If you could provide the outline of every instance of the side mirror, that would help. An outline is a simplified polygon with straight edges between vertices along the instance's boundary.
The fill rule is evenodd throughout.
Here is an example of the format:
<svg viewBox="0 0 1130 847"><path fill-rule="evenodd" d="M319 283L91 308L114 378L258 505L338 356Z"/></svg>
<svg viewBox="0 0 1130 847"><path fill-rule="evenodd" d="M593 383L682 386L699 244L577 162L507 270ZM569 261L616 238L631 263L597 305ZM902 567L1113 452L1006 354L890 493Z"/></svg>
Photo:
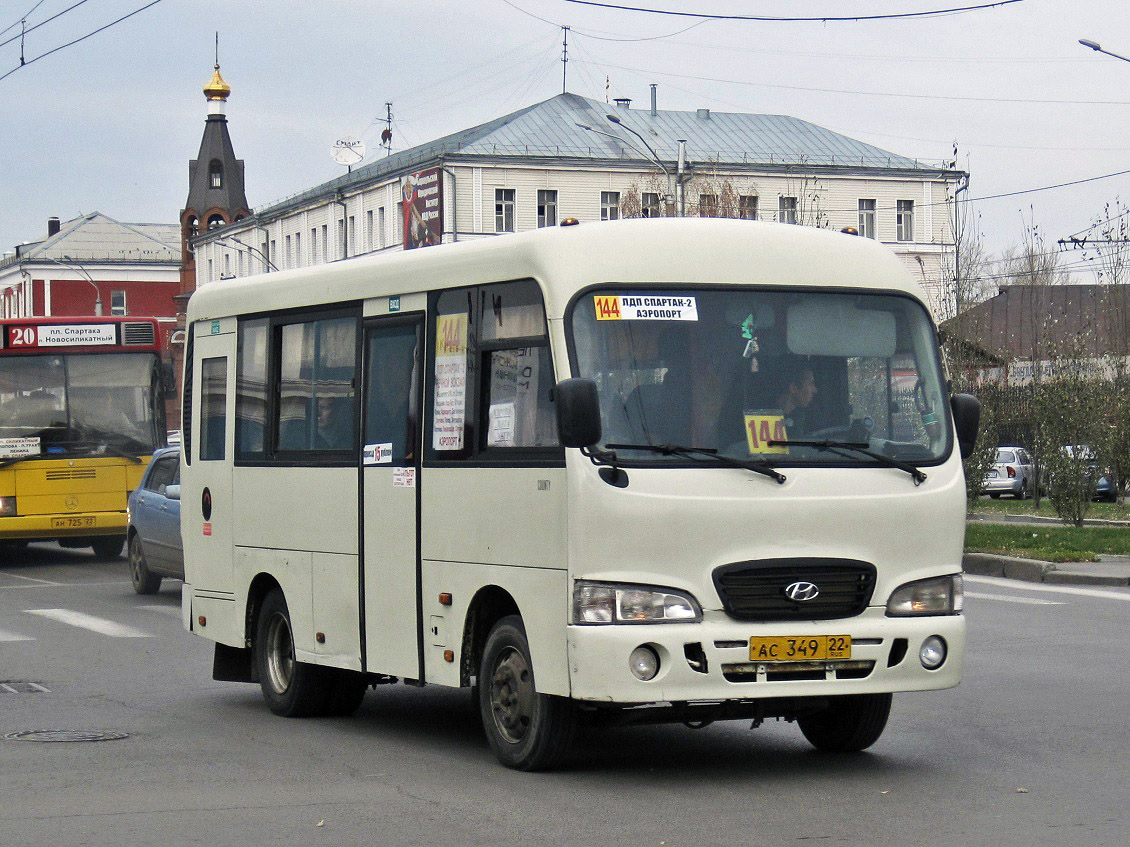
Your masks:
<svg viewBox="0 0 1130 847"><path fill-rule="evenodd" d="M597 386L593 380L584 378L572 378L558 382L554 391L558 432L560 443L566 447L591 447L599 442L602 434Z"/></svg>
<svg viewBox="0 0 1130 847"><path fill-rule="evenodd" d="M177 391L177 382L174 367L171 362L161 362L161 385L163 393L166 398L175 396Z"/></svg>
<svg viewBox="0 0 1130 847"><path fill-rule="evenodd" d="M178 484L171 484L166 486L164 495L167 499L174 500L180 500L181 492L181 486Z"/></svg>
<svg viewBox="0 0 1130 847"><path fill-rule="evenodd" d="M968 394L953 394L951 398L951 407L953 415L961 459L968 459L973 453L979 426L981 405L977 398Z"/></svg>

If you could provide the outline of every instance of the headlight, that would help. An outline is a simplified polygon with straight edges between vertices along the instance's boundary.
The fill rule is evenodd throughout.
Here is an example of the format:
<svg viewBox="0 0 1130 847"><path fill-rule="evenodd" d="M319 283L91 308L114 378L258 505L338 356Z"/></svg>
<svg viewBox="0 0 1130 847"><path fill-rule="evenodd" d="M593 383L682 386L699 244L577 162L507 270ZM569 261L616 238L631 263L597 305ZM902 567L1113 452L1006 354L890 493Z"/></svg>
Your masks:
<svg viewBox="0 0 1130 847"><path fill-rule="evenodd" d="M0 516L13 516L17 514L16 507L16 498L12 496L10 497L0 497Z"/></svg>
<svg viewBox="0 0 1130 847"><path fill-rule="evenodd" d="M577 581L574 586L573 601L573 622L577 624L623 624L679 622L699 622L702 617L702 612L696 601L690 595L672 590L630 585Z"/></svg>
<svg viewBox="0 0 1130 847"><path fill-rule="evenodd" d="M947 615L961 612L963 608L963 585L961 575L947 575L947 576L921 580L901 586L893 592L887 604L886 611L889 616Z"/></svg>

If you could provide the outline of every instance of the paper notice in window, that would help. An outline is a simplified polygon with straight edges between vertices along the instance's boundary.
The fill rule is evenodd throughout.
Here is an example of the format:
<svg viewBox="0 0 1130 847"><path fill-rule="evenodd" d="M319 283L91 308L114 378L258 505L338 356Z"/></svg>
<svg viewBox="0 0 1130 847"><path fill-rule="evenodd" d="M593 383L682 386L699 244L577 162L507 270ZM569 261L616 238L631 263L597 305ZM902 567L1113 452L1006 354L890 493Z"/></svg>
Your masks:
<svg viewBox="0 0 1130 847"><path fill-rule="evenodd" d="M435 388L433 410L433 449L455 451L463 449L466 405L468 324L466 314L436 316Z"/></svg>

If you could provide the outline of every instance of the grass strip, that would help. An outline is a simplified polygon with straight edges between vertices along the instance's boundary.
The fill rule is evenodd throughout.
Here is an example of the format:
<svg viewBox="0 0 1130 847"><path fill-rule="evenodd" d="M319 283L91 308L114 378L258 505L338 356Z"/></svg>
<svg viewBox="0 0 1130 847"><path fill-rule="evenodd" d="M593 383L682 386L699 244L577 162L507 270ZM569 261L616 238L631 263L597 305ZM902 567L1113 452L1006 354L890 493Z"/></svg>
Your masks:
<svg viewBox="0 0 1130 847"><path fill-rule="evenodd" d="M965 545L966 552L982 552L1055 562L1096 561L1099 554L1130 555L1130 529L1117 527L1090 527L1011 525L979 523L969 523L966 528Z"/></svg>

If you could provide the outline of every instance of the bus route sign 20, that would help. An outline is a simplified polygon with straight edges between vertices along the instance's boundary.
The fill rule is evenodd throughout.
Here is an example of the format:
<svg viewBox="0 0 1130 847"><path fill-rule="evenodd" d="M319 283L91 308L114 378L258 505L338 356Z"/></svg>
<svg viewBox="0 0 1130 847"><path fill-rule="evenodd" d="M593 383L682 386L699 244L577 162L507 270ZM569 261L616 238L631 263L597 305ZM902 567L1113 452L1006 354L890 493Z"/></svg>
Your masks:
<svg viewBox="0 0 1130 847"><path fill-rule="evenodd" d="M28 348L113 345L117 343L116 328L115 324L56 324L52 325L9 326L8 330L8 347L13 348Z"/></svg>

